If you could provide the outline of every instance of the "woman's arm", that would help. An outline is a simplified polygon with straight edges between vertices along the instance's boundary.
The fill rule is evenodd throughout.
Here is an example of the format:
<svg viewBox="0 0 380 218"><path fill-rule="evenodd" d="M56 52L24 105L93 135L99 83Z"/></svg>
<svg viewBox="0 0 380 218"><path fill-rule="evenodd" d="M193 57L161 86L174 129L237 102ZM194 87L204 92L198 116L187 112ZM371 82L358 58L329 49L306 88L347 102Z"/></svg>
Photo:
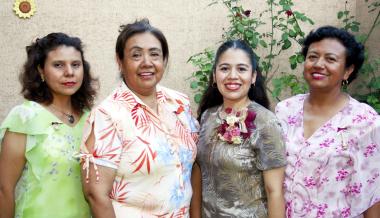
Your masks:
<svg viewBox="0 0 380 218"><path fill-rule="evenodd" d="M283 191L283 186L285 167L280 167L282 168L277 168L269 170L263 171L264 183L268 201L268 217L271 218L284 218L285 216L285 203Z"/></svg>
<svg viewBox="0 0 380 218"><path fill-rule="evenodd" d="M90 170L88 183L86 179L86 171L82 171L82 179L83 191L86 199L90 205L93 218L115 218L115 213L113 207L112 202L109 195L111 191L115 176L115 170L108 167L98 166L98 172L100 176L99 181L96 180L97 176L92 163L91 162L88 170ZM94 136L93 131L88 139L86 143L88 149L91 151L94 146Z"/></svg>
<svg viewBox="0 0 380 218"><path fill-rule="evenodd" d="M0 218L14 218L15 201L15 197L14 195L17 182L22 174L26 162L25 155L26 139L26 135L24 134L17 133L6 131L3 140L1 144L0 161Z"/></svg>
<svg viewBox="0 0 380 218"><path fill-rule="evenodd" d="M378 202L364 212L364 218L379 218L380 216L380 202Z"/></svg>
<svg viewBox="0 0 380 218"><path fill-rule="evenodd" d="M201 218L201 207L202 197L201 176L201 171L199 165L196 163L194 163L192 171L192 175L191 180L192 185L193 193L190 206L190 217L193 218Z"/></svg>

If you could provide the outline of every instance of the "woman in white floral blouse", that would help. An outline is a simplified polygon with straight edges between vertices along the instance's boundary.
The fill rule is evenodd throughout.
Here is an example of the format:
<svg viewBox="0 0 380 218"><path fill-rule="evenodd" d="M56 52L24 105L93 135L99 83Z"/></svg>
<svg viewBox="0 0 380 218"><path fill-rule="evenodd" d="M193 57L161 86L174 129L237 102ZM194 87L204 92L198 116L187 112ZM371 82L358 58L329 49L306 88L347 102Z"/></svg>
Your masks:
<svg viewBox="0 0 380 218"><path fill-rule="evenodd" d="M161 31L150 25L148 20L144 19L122 27L116 43L116 54L123 81L103 102L92 111L84 129L84 135L82 153L84 167L83 180L85 194L89 202L94 217L150 217L189 217L189 207L192 191L190 180L191 170L196 155L197 121L192 118L187 95L158 85L163 75L169 54L167 41Z"/></svg>
<svg viewBox="0 0 380 218"><path fill-rule="evenodd" d="M329 26L325 26L311 32L305 39L302 53L305 58L304 69L304 77L309 86L310 93L292 97L279 103L276 109L277 116L282 120L285 133L288 165L286 169L285 186L288 217L361 217L380 217L380 118L376 111L366 104L358 102L342 90L342 86L350 84L356 77L364 59L364 48L352 35L344 30Z"/></svg>

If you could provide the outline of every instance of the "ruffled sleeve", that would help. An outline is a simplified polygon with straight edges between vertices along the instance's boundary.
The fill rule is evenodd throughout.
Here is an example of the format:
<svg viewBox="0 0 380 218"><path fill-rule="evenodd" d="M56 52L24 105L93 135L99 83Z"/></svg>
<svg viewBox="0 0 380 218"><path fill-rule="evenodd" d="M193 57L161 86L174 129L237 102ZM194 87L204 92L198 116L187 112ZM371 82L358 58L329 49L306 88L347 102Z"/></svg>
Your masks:
<svg viewBox="0 0 380 218"><path fill-rule="evenodd" d="M91 112L89 117L84 127L83 134L81 149L81 156L86 162L90 161L97 165L105 166L110 168L117 169L119 165L122 148L122 143L119 136L116 128L116 124L112 119L109 112L102 107L98 107ZM93 130L95 139L94 146L93 148L88 148L85 143L90 135Z"/></svg>
<svg viewBox="0 0 380 218"><path fill-rule="evenodd" d="M53 119L45 112L43 108L36 103L31 101L27 101L21 105L16 106L12 109L3 122L1 126L0 135L0 140L2 140L6 131L24 134L28 137L26 148L26 153L34 148L38 144L38 140L41 140L49 134L54 131L55 123Z"/></svg>

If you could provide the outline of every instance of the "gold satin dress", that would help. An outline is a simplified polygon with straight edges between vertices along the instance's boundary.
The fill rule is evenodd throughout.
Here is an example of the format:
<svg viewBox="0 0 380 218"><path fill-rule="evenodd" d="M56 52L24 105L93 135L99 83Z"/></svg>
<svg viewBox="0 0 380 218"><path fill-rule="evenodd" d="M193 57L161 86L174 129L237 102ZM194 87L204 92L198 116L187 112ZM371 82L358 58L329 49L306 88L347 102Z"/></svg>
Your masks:
<svg viewBox="0 0 380 218"><path fill-rule="evenodd" d="M253 131L249 138L245 139L241 144L229 144L218 139L217 134L218 123L220 106L214 107L207 110L203 113L201 121L201 128L197 147L198 151L196 160L200 167L202 174L202 217L207 218L222 218L226 217L253 218L260 218L267 217L267 200L264 186L263 175L263 171L286 166L286 161L285 150L282 131L278 120L273 113L253 101L247 108L257 113L254 123L256 127Z"/></svg>

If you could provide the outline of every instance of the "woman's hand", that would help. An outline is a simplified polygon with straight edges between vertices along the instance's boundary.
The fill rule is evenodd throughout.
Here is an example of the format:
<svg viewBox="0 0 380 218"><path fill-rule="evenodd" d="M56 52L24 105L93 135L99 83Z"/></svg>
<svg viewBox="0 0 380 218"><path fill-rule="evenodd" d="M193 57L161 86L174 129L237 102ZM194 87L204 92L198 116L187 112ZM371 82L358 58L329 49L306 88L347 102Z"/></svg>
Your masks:
<svg viewBox="0 0 380 218"><path fill-rule="evenodd" d="M201 212L202 194L202 189L201 184L202 186L201 177L201 171L199 165L196 163L194 163L192 170L191 182L192 184L193 193L190 206L190 217L193 218L201 218Z"/></svg>
<svg viewBox="0 0 380 218"><path fill-rule="evenodd" d="M90 205L93 218L115 218L115 213L113 207L112 202L109 196L110 192L111 192L113 183L115 178L116 171L110 167L97 166L100 179L97 182L97 176L92 162L87 170L90 170L88 180L86 177L86 171L82 171L82 179L83 191L86 199ZM86 143L88 150L91 151L94 146L94 136L93 131L88 139Z"/></svg>
<svg viewBox="0 0 380 218"><path fill-rule="evenodd" d="M266 192L268 201L268 217L271 218L284 218L285 216L285 203L283 191L283 186L285 167L280 167L282 168L277 168L269 170L263 172L264 182Z"/></svg>
<svg viewBox="0 0 380 218"><path fill-rule="evenodd" d="M0 159L0 218L14 218L15 202L15 187L23 171L26 162L25 155L26 139L26 135L24 134L17 133L6 131L3 139L1 144Z"/></svg>

